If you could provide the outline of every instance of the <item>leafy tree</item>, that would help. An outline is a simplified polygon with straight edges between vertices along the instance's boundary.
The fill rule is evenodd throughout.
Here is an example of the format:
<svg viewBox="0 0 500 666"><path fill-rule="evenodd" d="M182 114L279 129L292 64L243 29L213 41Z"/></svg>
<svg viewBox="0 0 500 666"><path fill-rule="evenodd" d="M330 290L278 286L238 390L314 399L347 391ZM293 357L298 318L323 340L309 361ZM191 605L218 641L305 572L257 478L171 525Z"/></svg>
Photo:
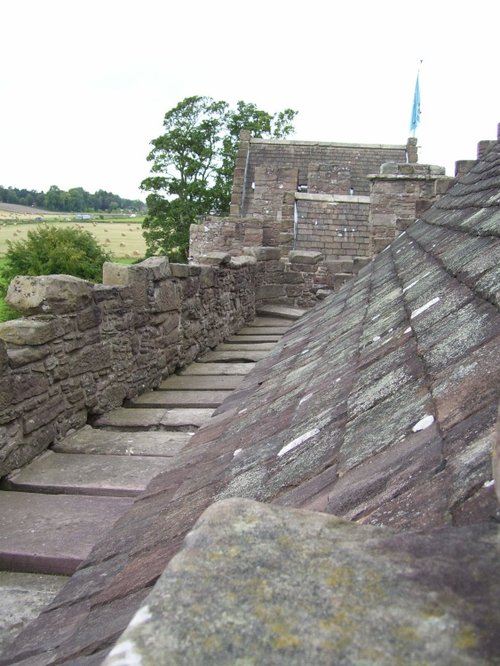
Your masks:
<svg viewBox="0 0 500 666"><path fill-rule="evenodd" d="M58 228L54 226L40 226L27 233L27 239L14 242L8 241L8 248L5 258L5 263L0 272L1 289L5 293L10 281L17 275L32 275L68 274L91 281L98 281L102 279L102 266L105 261L111 260L111 256L98 242L90 232L73 227Z"/></svg>
<svg viewBox="0 0 500 666"><path fill-rule="evenodd" d="M152 175L141 182L141 188L149 193L147 197L148 212L143 224L148 254L166 253L172 260L183 260L187 258L190 225L199 221L200 216L209 214L224 215L229 211L233 171L240 131L245 128L256 138L283 138L293 132L293 121L297 112L289 109L273 114L258 109L255 104L239 101L233 110L225 101L216 101L209 97L193 96L184 99L165 114L163 125L165 133L150 142L153 147L147 159L152 163L151 169Z"/></svg>

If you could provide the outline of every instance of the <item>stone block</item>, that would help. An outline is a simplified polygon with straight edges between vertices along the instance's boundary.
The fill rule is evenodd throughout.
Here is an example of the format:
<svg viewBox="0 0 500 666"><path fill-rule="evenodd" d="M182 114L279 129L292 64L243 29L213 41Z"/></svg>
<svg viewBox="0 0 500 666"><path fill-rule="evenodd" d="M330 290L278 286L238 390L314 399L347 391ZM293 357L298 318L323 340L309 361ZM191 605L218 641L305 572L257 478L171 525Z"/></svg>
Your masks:
<svg viewBox="0 0 500 666"><path fill-rule="evenodd" d="M130 296L130 292L129 288L125 286L107 285L94 285L93 294L93 299L95 303L107 303L115 301L122 304L124 299Z"/></svg>
<svg viewBox="0 0 500 666"><path fill-rule="evenodd" d="M87 330L91 328L98 327L101 322L102 317L99 308L95 307L89 307L80 312L76 316L76 322L78 330L83 331Z"/></svg>
<svg viewBox="0 0 500 666"><path fill-rule="evenodd" d="M164 256L155 256L146 259L136 266L146 269L151 277L155 280L160 280L169 277L171 273L169 264L168 257Z"/></svg>
<svg viewBox="0 0 500 666"><path fill-rule="evenodd" d="M285 270L285 265L284 261L280 260L271 260L266 262L265 263L265 271L269 273L283 273Z"/></svg>
<svg viewBox="0 0 500 666"><path fill-rule="evenodd" d="M179 309L181 305L182 287L177 283L171 280L166 280L161 282L158 286L154 288L151 305L151 310L154 312L166 312Z"/></svg>
<svg viewBox="0 0 500 666"><path fill-rule="evenodd" d="M272 299L280 298L285 296L285 289L284 285L263 285L265 286L258 287L256 291L256 298L261 300Z"/></svg>
<svg viewBox="0 0 500 666"><path fill-rule="evenodd" d="M320 262L323 258L323 254L321 252L300 250L293 250L289 252L289 257L290 263L295 264L295 263L304 264L316 264Z"/></svg>
<svg viewBox="0 0 500 666"><path fill-rule="evenodd" d="M111 262L105 262L103 266L103 285L108 286L124 286L129 284L129 266Z"/></svg>
<svg viewBox="0 0 500 666"><path fill-rule="evenodd" d="M15 309L27 314L60 314L76 312L90 304L92 297L92 284L82 279L66 275L49 275L47 276L19 276L13 279L9 286L6 298L6 302Z"/></svg>
<svg viewBox="0 0 500 666"><path fill-rule="evenodd" d="M214 269L208 266L201 266L200 281L200 288L203 289L210 288L215 286L215 273Z"/></svg>
<svg viewBox="0 0 500 666"><path fill-rule="evenodd" d="M60 395L56 395L43 403L43 405L36 409L31 410L23 419L23 430L25 434L29 434L55 421L60 414L65 411L65 402Z"/></svg>
<svg viewBox="0 0 500 666"><path fill-rule="evenodd" d="M0 324L0 338L6 342L20 346L29 345L41 345L61 337L65 334L66 328L62 319L56 318L46 319L21 319L8 321Z"/></svg>
<svg viewBox="0 0 500 666"><path fill-rule="evenodd" d="M7 370L9 363L9 359L5 342L2 340L0 340L0 373L2 373L6 370Z"/></svg>
<svg viewBox="0 0 500 666"><path fill-rule="evenodd" d="M248 256L236 256L231 258L229 266L232 268L240 268L250 266L254 266L256 263L256 258L252 256L246 255Z"/></svg>
<svg viewBox="0 0 500 666"><path fill-rule="evenodd" d="M179 278L185 278L196 275L199 275L201 271L201 267L197 265L191 264L175 264L170 264L170 269L172 277Z"/></svg>
<svg viewBox="0 0 500 666"><path fill-rule="evenodd" d="M329 272L334 274L337 273L352 273L354 270L354 259L340 259L338 260L330 260L324 263Z"/></svg>
<svg viewBox="0 0 500 666"><path fill-rule="evenodd" d="M35 396L44 394L48 391L49 383L46 376L28 372L26 373L18 373L0 377L0 407L10 404L16 404Z"/></svg>
<svg viewBox="0 0 500 666"><path fill-rule="evenodd" d="M218 266L227 265L230 261L231 257L228 253L215 251L214 252L210 252L203 255L198 258L198 263L202 265Z"/></svg>
<svg viewBox="0 0 500 666"><path fill-rule="evenodd" d="M253 256L258 262L262 261L279 260L281 256L281 252L280 248L274 247L248 247L242 249L245 255Z"/></svg>
<svg viewBox="0 0 500 666"><path fill-rule="evenodd" d="M394 213L371 213L370 218L371 224L374 226L395 227L397 222L397 215Z"/></svg>

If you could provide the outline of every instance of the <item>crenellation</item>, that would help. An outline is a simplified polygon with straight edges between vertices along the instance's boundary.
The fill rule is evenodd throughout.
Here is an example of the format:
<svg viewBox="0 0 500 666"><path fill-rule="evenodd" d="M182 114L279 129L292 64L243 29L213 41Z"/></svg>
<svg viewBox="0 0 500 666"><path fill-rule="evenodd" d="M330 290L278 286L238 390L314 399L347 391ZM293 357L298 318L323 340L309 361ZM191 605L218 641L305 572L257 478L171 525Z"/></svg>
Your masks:
<svg viewBox="0 0 500 666"><path fill-rule="evenodd" d="M3 370L0 380L0 475L26 463L73 429L82 427L88 420L157 385L167 376L231 334L254 316L256 260L250 256L232 260L229 255L211 253L212 265L169 265L167 259L155 257L135 266L106 265L104 271L105 279L111 284L95 285L66 276L44 276L40 278L16 278L11 303L32 314L0 325L0 360ZM86 307L75 312L75 304L84 294ZM66 299L56 297L63 284Z"/></svg>

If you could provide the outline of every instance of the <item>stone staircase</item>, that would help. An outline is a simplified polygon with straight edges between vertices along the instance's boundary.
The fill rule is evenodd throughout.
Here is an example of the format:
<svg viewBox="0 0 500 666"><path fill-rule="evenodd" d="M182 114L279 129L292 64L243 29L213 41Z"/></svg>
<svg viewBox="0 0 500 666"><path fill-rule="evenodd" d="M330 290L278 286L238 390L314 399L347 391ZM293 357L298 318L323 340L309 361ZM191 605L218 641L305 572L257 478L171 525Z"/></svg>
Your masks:
<svg viewBox="0 0 500 666"><path fill-rule="evenodd" d="M177 374L169 377L156 389L135 398L122 407L95 418L91 424L69 435L22 469L9 474L0 482L0 594L3 600L0 615L0 651L57 594L68 578L88 556L93 546L129 508L156 475L172 468L194 432L209 421L214 411L241 382L257 361L264 358L303 311L283 306L268 306L261 309L255 320Z"/></svg>

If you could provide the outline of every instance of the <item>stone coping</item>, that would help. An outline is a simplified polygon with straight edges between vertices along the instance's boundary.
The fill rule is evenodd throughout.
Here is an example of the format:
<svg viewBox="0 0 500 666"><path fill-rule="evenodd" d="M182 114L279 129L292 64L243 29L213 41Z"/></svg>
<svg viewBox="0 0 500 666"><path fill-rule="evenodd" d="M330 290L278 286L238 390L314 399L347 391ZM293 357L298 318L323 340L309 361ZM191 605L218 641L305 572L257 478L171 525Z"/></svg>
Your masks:
<svg viewBox="0 0 500 666"><path fill-rule="evenodd" d="M293 140L276 139L272 140L252 138L250 140L251 144L295 145L318 146L324 146L344 148L363 149L383 149L406 150L406 144L376 144L354 143L332 142L315 141Z"/></svg>
<svg viewBox="0 0 500 666"><path fill-rule="evenodd" d="M372 199L368 196L356 195L332 195L320 193L303 193L295 192L295 200L316 201L323 201L335 203L348 203L352 204L356 203L369 205Z"/></svg>

